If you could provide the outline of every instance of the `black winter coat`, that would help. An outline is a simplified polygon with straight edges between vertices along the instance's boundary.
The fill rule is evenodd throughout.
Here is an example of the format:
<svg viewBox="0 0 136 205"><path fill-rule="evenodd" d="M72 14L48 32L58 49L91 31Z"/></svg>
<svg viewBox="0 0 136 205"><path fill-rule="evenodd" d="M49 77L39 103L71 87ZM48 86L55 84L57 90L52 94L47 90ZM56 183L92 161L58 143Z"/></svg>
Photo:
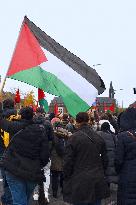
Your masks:
<svg viewBox="0 0 136 205"><path fill-rule="evenodd" d="M107 183L104 176L104 170L107 166L108 161L107 160L106 149L105 145L104 140L93 131L88 125L83 125L78 131L74 133L69 141L67 146L66 149L66 154L64 160L64 200L68 202L75 203L92 203L99 199L105 198L109 196L109 192ZM93 142L84 134L85 133L90 136L93 140Z"/></svg>
<svg viewBox="0 0 136 205"><path fill-rule="evenodd" d="M116 169L119 175L118 192L117 199L118 205L135 205L136 203L136 109L134 108L129 108L121 114L119 118L119 122L120 128L122 131L118 136L118 141L116 153L116 159L115 161Z"/></svg>
<svg viewBox="0 0 136 205"><path fill-rule="evenodd" d="M10 117L12 115L17 115L17 111L14 109L3 109L5 110L1 111L1 116L0 116L2 119L6 119ZM1 133L1 130L0 128L0 132L1 134L0 135L0 158L2 156L5 149L5 146L3 140L2 136L3 138L3 133Z"/></svg>
<svg viewBox="0 0 136 205"><path fill-rule="evenodd" d="M0 119L0 128L10 133L11 137L11 141L1 161L0 166L4 167L7 171L11 172L14 175L23 179L38 182L44 179L44 176L41 170L48 162L49 158L49 152L48 139L44 132L45 130L43 126L42 125L34 124L31 120L9 121ZM17 131L21 130L19 133ZM17 135L14 134L17 133Z"/></svg>
<svg viewBox="0 0 136 205"><path fill-rule="evenodd" d="M118 179L117 174L115 168L115 151L117 143L117 136L107 131L108 132L101 131L96 132L102 137L105 142L107 151L108 161L108 165L106 171L105 169L105 174L107 178L107 180L109 184L112 183L116 183L116 184L118 183Z"/></svg>
<svg viewBox="0 0 136 205"><path fill-rule="evenodd" d="M116 169L119 175L118 192L118 205L135 205L136 203L136 138L131 137L127 131L124 131L118 135L118 141L116 153L116 162L115 160ZM136 130L129 130L130 132L135 134Z"/></svg>

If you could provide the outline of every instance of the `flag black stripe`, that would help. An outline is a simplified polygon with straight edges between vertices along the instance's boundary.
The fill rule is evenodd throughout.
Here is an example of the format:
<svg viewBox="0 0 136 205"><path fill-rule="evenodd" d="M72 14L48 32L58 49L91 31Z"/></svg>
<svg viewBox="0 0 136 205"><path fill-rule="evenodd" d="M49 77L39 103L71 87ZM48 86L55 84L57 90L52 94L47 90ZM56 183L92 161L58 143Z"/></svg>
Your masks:
<svg viewBox="0 0 136 205"><path fill-rule="evenodd" d="M24 21L28 26L31 31L37 39L41 46L51 53L59 59L69 66L83 77L97 89L99 94L103 93L105 89L105 86L103 81L96 71L85 63L85 62L62 46L49 36L26 17L25 16Z"/></svg>

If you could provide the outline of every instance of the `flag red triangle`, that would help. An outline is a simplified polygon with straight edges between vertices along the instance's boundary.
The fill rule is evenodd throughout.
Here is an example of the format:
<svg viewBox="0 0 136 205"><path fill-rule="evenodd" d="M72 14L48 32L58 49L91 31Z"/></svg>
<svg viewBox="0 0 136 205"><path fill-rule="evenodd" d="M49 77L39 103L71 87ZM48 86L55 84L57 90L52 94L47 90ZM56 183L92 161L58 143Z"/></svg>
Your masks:
<svg viewBox="0 0 136 205"><path fill-rule="evenodd" d="M10 76L14 74L23 70L27 70L27 69L35 67L46 61L47 61L47 59L44 53L41 48L39 43L33 34L30 30L26 23L23 23L15 49L11 62L7 75L8 76Z"/></svg>

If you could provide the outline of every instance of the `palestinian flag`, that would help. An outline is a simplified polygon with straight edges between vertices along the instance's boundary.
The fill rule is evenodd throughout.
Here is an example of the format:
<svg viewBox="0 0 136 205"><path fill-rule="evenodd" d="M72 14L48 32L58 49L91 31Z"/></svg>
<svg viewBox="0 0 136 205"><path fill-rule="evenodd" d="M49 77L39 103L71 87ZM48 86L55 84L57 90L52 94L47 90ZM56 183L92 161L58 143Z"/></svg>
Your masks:
<svg viewBox="0 0 136 205"><path fill-rule="evenodd" d="M45 97L44 91L40 89L38 89L38 98L39 104L42 108L43 106L44 111L47 112L49 111L49 108L47 100L44 99Z"/></svg>
<svg viewBox="0 0 136 205"><path fill-rule="evenodd" d="M52 94L56 96L61 96L66 107L68 111L71 115L75 117L78 112L85 111L89 109L97 95L103 93L105 86L102 80L95 70L87 65L87 64L58 43L39 28L32 22L26 17L25 17L23 22L15 49L7 75L7 77L24 82L41 89L48 93Z"/></svg>

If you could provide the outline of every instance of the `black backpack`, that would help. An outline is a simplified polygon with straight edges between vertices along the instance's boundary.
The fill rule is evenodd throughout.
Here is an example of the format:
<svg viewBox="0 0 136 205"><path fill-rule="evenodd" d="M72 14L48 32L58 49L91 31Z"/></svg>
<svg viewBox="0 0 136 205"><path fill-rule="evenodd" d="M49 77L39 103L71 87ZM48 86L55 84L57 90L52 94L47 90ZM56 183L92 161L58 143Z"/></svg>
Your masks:
<svg viewBox="0 0 136 205"><path fill-rule="evenodd" d="M31 124L26 126L15 134L11 139L9 145L5 151L0 161L0 167L3 167L10 172L15 174L15 176L23 178L26 180L39 181L43 181L46 179L41 171L42 166L40 154L42 142L42 140L44 136L44 126L40 124ZM47 142L48 144L48 139L44 138ZM47 153L48 155L48 151L47 149ZM17 169L16 171L15 173L15 169Z"/></svg>
<svg viewBox="0 0 136 205"><path fill-rule="evenodd" d="M12 145L16 152L24 156L32 158L34 158L37 156L33 156L34 148L37 144L37 147L39 143L39 146L43 138L47 138L45 129L43 125L41 124L31 124L24 127L20 132L20 133L16 134L19 136L12 137ZM32 149L32 153L31 151Z"/></svg>

